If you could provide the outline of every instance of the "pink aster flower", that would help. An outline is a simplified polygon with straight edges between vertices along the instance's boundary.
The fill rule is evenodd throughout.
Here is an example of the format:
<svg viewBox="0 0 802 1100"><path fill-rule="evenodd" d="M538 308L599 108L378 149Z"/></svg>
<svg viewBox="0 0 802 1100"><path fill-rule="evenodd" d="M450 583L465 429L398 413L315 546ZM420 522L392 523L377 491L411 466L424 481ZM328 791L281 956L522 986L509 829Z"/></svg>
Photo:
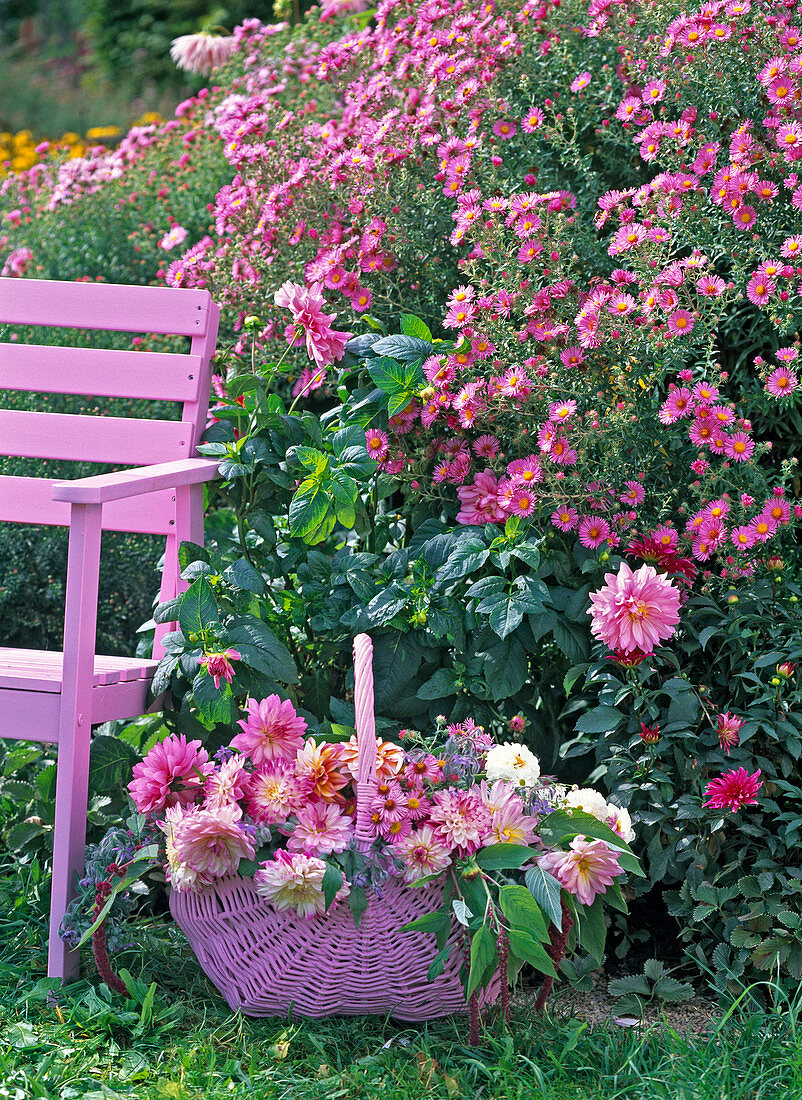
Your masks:
<svg viewBox="0 0 802 1100"><path fill-rule="evenodd" d="M128 785L128 789L139 812L143 814L156 813L166 808L178 805L185 806L197 800L202 794L206 779L214 770L214 765L209 761L207 753L198 739L187 743L184 734L169 736L157 744L148 752L143 761L133 767L133 779Z"/></svg>
<svg viewBox="0 0 802 1100"><path fill-rule="evenodd" d="M213 679L215 688L218 689L223 678L229 684L232 680L235 672L231 661L241 659L240 653L231 647L221 651L206 652L199 662Z"/></svg>
<svg viewBox="0 0 802 1100"><path fill-rule="evenodd" d="M611 532L609 524L604 518L596 515L586 517L580 521L577 532L580 543L587 548L594 549L607 540Z"/></svg>
<svg viewBox="0 0 802 1100"><path fill-rule="evenodd" d="M564 506L557 509L550 517L552 523L558 530L567 531L574 529L578 522L578 513L576 509L572 507Z"/></svg>
<svg viewBox="0 0 802 1100"><path fill-rule="evenodd" d="M170 56L177 67L191 73L209 73L224 64L237 49L237 39L233 36L222 36L201 32L193 34L181 36L173 40L170 49Z"/></svg>
<svg viewBox="0 0 802 1100"><path fill-rule="evenodd" d="M795 372L789 367L782 366L775 369L768 377L764 387L767 393L774 397L781 398L789 396L799 386L799 379Z"/></svg>
<svg viewBox="0 0 802 1100"><path fill-rule="evenodd" d="M729 755L731 748L736 747L740 742L739 731L745 721L727 711L716 715L716 732L718 736L720 747Z"/></svg>
<svg viewBox="0 0 802 1100"><path fill-rule="evenodd" d="M471 855L480 847L484 845L492 827L492 816L477 794L455 788L448 788L436 792L433 797L433 808L428 821L440 839L461 856Z"/></svg>
<svg viewBox="0 0 802 1100"><path fill-rule="evenodd" d="M756 795L763 784L760 778L761 772L760 768L751 775L743 767L724 774L720 777L708 783L704 792L708 800L702 805L717 810L730 809L734 814L744 805L758 805Z"/></svg>
<svg viewBox="0 0 802 1100"><path fill-rule="evenodd" d="M263 861L254 875L254 883L259 894L267 899L274 909L280 912L293 909L300 917L312 918L325 912L325 902L322 885L327 863L315 856L279 850L273 861Z"/></svg>
<svg viewBox="0 0 802 1100"><path fill-rule="evenodd" d="M277 694L260 701L249 699L247 704L248 718L237 722L243 732L235 736L230 743L231 748L238 750L250 758L256 769L274 759L293 759L304 744L303 735L307 727L305 720L297 715L291 702L281 700Z"/></svg>
<svg viewBox="0 0 802 1100"><path fill-rule="evenodd" d="M352 333L336 331L330 326L337 314L325 314L322 284L316 283L309 287L287 281L274 295L274 301L277 306L290 309L294 321L285 331L285 336L291 344L304 337L308 355L320 367L325 367L342 358L347 341L351 338Z"/></svg>
<svg viewBox="0 0 802 1100"><path fill-rule="evenodd" d="M692 315L687 310L681 309L677 309L668 317L667 324L668 330L675 335L687 335L693 330L694 322Z"/></svg>
<svg viewBox="0 0 802 1100"><path fill-rule="evenodd" d="M427 823L392 845L392 853L404 863L404 881L409 884L413 884L421 879L445 871L451 864L450 848L444 839Z"/></svg>
<svg viewBox="0 0 802 1100"><path fill-rule="evenodd" d="M648 564L633 572L627 563L623 561L617 574L605 574L605 586L590 596L592 606L587 612L592 616L591 633L608 645L610 649L628 652L637 649L648 656L659 642L672 636L679 621L680 593L671 580Z"/></svg>
<svg viewBox="0 0 802 1100"><path fill-rule="evenodd" d="M237 806L227 806L214 810L201 809L186 813L171 827L171 838L177 858L199 874L217 877L236 871L241 859L254 857L255 851L250 837L240 823L241 811Z"/></svg>
<svg viewBox="0 0 802 1100"><path fill-rule="evenodd" d="M297 775L294 761L274 758L250 775L245 796L245 807L248 814L257 822L268 825L286 821L307 803L314 784L312 777Z"/></svg>
<svg viewBox="0 0 802 1100"><path fill-rule="evenodd" d="M725 451L728 457L737 462L743 462L748 460L754 452L755 444L749 435L743 432L736 432L725 442Z"/></svg>
<svg viewBox="0 0 802 1100"><path fill-rule="evenodd" d="M339 806L332 803L314 802L297 811L297 823L287 843L288 850L323 856L342 851L346 848L353 834L354 825L352 819L343 813Z"/></svg>
<svg viewBox="0 0 802 1100"><path fill-rule="evenodd" d="M744 552L750 549L754 546L756 539L753 529L748 525L740 525L733 528L730 534L731 542L739 552Z"/></svg>
<svg viewBox="0 0 802 1100"><path fill-rule="evenodd" d="M571 842L568 851L552 850L539 857L538 862L541 867L556 878L567 891L576 896L582 904L591 905L597 895L606 893L607 886L611 885L616 877L623 874L616 852L603 841L590 841L583 837L575 837Z"/></svg>

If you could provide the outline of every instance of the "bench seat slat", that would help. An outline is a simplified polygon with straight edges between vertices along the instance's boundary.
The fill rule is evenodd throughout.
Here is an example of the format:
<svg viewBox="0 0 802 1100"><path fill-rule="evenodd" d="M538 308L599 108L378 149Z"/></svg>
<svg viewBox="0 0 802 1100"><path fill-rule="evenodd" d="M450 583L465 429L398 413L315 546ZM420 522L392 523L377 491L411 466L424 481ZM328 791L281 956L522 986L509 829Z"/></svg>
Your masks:
<svg viewBox="0 0 802 1100"><path fill-rule="evenodd" d="M9 390L173 401L196 401L202 376L202 359L198 355L66 347L0 342L0 390Z"/></svg>
<svg viewBox="0 0 802 1100"><path fill-rule="evenodd" d="M60 693L61 689L63 657L62 651L25 650L0 647L0 689L37 692ZM93 687L98 688L120 683L128 683L140 680L151 680L158 662L140 659L101 655L96 655L94 663ZM2 718L0 714L0 736L2 736Z"/></svg>
<svg viewBox="0 0 802 1100"><path fill-rule="evenodd" d="M69 502L52 500L52 488L56 481L48 479L0 476L0 521L51 526L69 526L71 506ZM152 493L104 504L102 518L103 530L148 534L167 535L174 531L174 490L160 490Z"/></svg>
<svg viewBox="0 0 802 1100"><path fill-rule="evenodd" d="M0 409L0 442L4 453L14 456L132 465L165 462L186 457L190 454L191 425L184 422L35 412Z"/></svg>
<svg viewBox="0 0 802 1100"><path fill-rule="evenodd" d="M69 327L106 331L142 332L194 336L205 333L211 301L209 291L161 287L19 279L4 279L0 292L0 323Z"/></svg>

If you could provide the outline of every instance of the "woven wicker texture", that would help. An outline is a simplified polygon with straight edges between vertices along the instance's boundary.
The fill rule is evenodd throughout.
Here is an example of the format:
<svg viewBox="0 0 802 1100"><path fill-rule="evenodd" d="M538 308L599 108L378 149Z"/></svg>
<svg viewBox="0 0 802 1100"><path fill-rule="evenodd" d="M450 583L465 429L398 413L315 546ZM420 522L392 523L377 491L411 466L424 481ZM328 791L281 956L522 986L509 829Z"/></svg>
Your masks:
<svg viewBox="0 0 802 1100"><path fill-rule="evenodd" d="M443 883L412 889L388 880L380 896L368 891L368 904L357 929L347 902L336 903L328 913L312 919L277 912L257 892L252 880L231 874L198 892L171 892L170 905L175 921L186 935L202 967L232 1009L254 1016L288 1015L306 1016L388 1014L403 1020L427 1020L466 1010L463 988L458 976L463 957L462 931L455 921L449 940L452 949L442 975L430 982L426 976L437 949L433 934L400 932L402 925L432 911L442 903ZM356 728L358 741L356 843L365 852L372 842L367 807L377 788L375 723L373 711L372 644L365 634L354 639ZM497 984L485 1000L495 1000Z"/></svg>

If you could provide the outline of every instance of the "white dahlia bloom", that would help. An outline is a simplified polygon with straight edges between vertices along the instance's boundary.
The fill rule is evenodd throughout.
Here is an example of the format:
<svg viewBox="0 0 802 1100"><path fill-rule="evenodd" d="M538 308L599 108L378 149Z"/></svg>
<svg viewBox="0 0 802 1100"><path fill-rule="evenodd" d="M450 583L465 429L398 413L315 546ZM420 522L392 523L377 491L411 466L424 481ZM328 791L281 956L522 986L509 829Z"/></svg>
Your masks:
<svg viewBox="0 0 802 1100"><path fill-rule="evenodd" d="M583 788L569 791L565 798L565 805L569 808L577 808L595 817L600 821L605 823L608 815L608 804L603 795L591 788Z"/></svg>
<svg viewBox="0 0 802 1100"><path fill-rule="evenodd" d="M223 64L230 58L237 48L237 40L232 36L222 36L202 32L195 34L181 36L172 41L170 55L176 66L190 73L209 73Z"/></svg>
<svg viewBox="0 0 802 1100"><path fill-rule="evenodd" d="M493 782L502 779L511 782L520 787L534 787L540 776L539 761L527 747L518 743L507 742L489 749L486 760L486 774L488 781Z"/></svg>

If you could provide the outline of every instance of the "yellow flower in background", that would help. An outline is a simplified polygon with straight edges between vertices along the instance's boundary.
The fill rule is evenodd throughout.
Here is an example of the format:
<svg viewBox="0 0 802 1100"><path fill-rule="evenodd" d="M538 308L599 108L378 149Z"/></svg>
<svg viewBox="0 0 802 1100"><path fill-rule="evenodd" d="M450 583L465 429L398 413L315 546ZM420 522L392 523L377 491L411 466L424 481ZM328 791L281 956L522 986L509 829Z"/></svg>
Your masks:
<svg viewBox="0 0 802 1100"><path fill-rule="evenodd" d="M115 137L119 136L122 132L120 127L112 125L106 126L93 127L86 131L86 138L90 140L96 140Z"/></svg>
<svg viewBox="0 0 802 1100"><path fill-rule="evenodd" d="M84 137L73 131L66 131L59 137L51 140L48 148L39 155L36 147L47 138L35 138L32 131L25 129L14 133L7 131L0 132L0 178L12 172L26 171L40 161L59 153L67 153L67 159L73 159L84 155L89 144L95 144L100 141L120 138L125 131L117 125L90 127ZM131 125L153 125L162 123L166 120L157 112L146 112L136 119Z"/></svg>

